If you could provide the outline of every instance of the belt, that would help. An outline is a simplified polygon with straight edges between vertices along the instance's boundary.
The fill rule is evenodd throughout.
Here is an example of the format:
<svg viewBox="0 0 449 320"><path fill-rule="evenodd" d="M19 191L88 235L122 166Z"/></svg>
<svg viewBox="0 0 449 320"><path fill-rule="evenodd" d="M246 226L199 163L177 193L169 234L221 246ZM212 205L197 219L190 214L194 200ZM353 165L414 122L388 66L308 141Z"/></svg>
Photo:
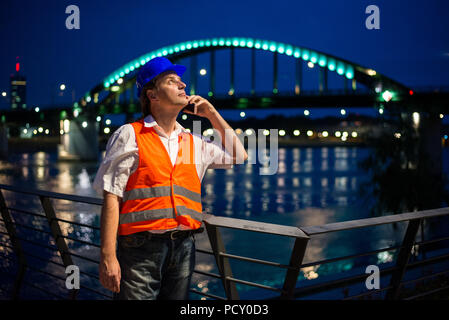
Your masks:
<svg viewBox="0 0 449 320"><path fill-rule="evenodd" d="M196 233L200 233L204 231L203 227L193 230L176 230L163 233L159 234L160 233L150 233L151 237L160 238L164 238L172 240L184 238L188 237Z"/></svg>

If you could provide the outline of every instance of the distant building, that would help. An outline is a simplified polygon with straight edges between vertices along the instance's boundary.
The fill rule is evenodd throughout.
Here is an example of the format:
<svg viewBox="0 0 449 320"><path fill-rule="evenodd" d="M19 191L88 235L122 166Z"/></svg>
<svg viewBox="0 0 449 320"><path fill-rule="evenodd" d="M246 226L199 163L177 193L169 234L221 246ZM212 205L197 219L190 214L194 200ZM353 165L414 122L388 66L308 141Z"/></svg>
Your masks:
<svg viewBox="0 0 449 320"><path fill-rule="evenodd" d="M27 108L26 99L26 77L18 74L17 72L16 74L10 76L10 93L11 105L11 109L25 109Z"/></svg>
<svg viewBox="0 0 449 320"><path fill-rule="evenodd" d="M10 93L11 109L27 109L26 98L26 80L25 76L19 74L20 68L19 56L16 59L15 71L17 72L15 74L11 74L10 79Z"/></svg>

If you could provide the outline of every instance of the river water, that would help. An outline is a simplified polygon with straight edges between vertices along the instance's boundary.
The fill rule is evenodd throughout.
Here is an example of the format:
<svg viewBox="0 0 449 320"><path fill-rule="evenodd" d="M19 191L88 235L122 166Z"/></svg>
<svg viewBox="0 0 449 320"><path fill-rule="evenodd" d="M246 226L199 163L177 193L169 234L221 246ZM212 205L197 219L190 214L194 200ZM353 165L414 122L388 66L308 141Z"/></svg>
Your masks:
<svg viewBox="0 0 449 320"><path fill-rule="evenodd" d="M300 227L318 225L370 217L370 208L375 200L368 194L363 195L359 191L361 184L370 180L366 172L358 168L358 163L370 154L370 148L348 146L344 147L307 147L279 148L279 164L277 173L273 175L260 175L258 164L237 165L228 170L208 170L202 182L203 208L215 215ZM91 186L100 163L92 162L59 162L54 152L11 154L8 160L0 162L0 183L5 184L83 196L99 197ZM318 236L309 241L304 260L305 263L377 249L398 244L404 234L404 225L398 225L396 229L389 225L348 231ZM221 231L227 252L245 256L288 264L293 243L289 238L226 229ZM366 258L355 260L346 260L303 269L298 281L311 282L373 264L390 263L394 254L386 252ZM233 277L281 288L285 270L231 259ZM99 226L100 207L54 199L53 204L59 218L91 225ZM61 280L54 280L35 270L28 270L26 280L64 296L64 271L60 266L30 257L31 264L37 269L59 274ZM97 280L84 273L98 274L96 263L74 256L73 261L82 270L81 285L109 295L99 284ZM64 235L99 244L99 230L60 223ZM43 211L38 198L4 192L8 205L16 206L25 210ZM199 291L223 295L222 282L213 278L195 275L191 286ZM78 255L99 261L99 248L67 239L70 250ZM16 221L43 230L49 230L47 220L29 216L16 212L12 212ZM217 272L214 258L203 253L197 253L196 269L208 272ZM61 262L60 258L50 251L24 241L24 249L44 259ZM48 245L54 244L53 240L45 234L41 235L25 228L18 227L19 236ZM237 285L243 297L264 297L264 292L245 285ZM207 237L204 233L196 237L197 248L210 249ZM81 289L80 298L93 299L104 298L88 290ZM34 298L42 296L28 285L23 291L24 296ZM447 147L443 153L444 172L448 173L449 153ZM3 267L8 268L9 259L0 259ZM4 254L11 255L9 249L1 248ZM192 294L191 299L200 299L198 295ZM257 155L249 153L250 159Z"/></svg>

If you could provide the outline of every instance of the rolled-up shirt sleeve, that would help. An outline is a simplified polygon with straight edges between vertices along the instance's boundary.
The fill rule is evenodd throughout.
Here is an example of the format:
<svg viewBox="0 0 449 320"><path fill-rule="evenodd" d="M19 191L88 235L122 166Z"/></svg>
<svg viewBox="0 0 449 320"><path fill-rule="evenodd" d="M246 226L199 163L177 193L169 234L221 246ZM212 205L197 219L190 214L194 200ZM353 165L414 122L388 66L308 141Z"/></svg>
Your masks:
<svg viewBox="0 0 449 320"><path fill-rule="evenodd" d="M98 194L103 194L103 190L114 194L122 198L130 175L137 169L139 155L133 127L129 124L127 124L122 126L113 133L107 143L105 156L97 172L93 185L93 187Z"/></svg>

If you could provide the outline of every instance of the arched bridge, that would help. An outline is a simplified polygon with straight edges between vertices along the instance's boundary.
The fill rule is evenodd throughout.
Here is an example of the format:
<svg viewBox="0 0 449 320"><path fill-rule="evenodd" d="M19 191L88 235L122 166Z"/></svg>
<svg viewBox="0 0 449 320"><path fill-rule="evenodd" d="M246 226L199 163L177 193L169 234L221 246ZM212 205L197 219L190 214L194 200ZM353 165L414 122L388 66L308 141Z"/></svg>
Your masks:
<svg viewBox="0 0 449 320"><path fill-rule="evenodd" d="M95 106L92 111L97 114L131 112L138 112L135 90L135 79L139 68L151 59L155 57L165 56L175 63L184 58L190 58L190 79L186 79L190 86L190 94L196 93L197 73L197 56L202 53L209 53L210 57L209 84L208 96L213 100L219 100L222 108L274 107L278 101L285 107L318 106L340 105L353 106L371 106L380 99L383 92L390 91L392 101L402 95L408 95L410 89L394 80L374 70L329 54L308 48L267 40L248 38L227 37L187 41L163 47L150 52L130 61L108 75L104 79L85 94L74 106L78 113L83 111L84 107L91 105ZM257 93L255 89L256 76L255 71L255 54L257 50L271 52L273 56L273 86L270 92ZM237 49L251 49L251 91L247 93L239 92L235 87L235 53ZM217 61L215 56L216 50L230 49L230 80L228 94L220 95L215 90L215 72ZM295 65L295 80L290 92L280 92L278 88L278 55L284 55L290 57ZM303 66L305 62L310 66L319 66L319 79L318 90L314 92L307 92L302 90ZM328 90L328 72L333 72L343 80L344 89L337 91ZM362 90L357 88L357 84L361 84L366 89ZM126 103L126 111L122 106Z"/></svg>

